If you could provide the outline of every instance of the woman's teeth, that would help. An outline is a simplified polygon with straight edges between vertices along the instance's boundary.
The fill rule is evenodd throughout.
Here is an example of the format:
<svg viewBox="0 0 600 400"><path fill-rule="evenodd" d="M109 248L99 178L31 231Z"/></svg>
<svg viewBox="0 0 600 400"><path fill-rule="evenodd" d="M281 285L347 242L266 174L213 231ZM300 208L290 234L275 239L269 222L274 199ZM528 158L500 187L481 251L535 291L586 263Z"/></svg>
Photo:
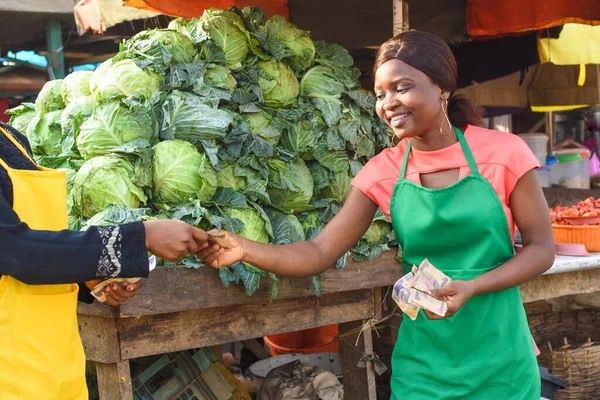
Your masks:
<svg viewBox="0 0 600 400"><path fill-rule="evenodd" d="M398 115L391 118L391 120L392 122L400 120L405 117L409 115L409 113L405 113L405 114Z"/></svg>

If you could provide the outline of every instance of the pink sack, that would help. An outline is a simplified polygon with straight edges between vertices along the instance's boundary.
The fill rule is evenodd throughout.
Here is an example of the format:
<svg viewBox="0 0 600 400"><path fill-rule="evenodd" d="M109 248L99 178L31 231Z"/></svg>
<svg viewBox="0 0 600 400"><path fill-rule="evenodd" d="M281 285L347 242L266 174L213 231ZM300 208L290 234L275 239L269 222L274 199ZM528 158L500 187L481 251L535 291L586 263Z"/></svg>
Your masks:
<svg viewBox="0 0 600 400"><path fill-rule="evenodd" d="M590 165L590 176L593 176L600 175L600 161L596 153L593 153L591 157L589 167Z"/></svg>

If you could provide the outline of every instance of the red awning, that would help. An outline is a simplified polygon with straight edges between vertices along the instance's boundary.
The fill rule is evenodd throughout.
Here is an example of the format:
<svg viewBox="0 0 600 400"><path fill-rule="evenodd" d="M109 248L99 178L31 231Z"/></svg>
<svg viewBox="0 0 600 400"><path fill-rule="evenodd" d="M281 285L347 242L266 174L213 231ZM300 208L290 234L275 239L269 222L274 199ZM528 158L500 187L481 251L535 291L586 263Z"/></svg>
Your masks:
<svg viewBox="0 0 600 400"><path fill-rule="evenodd" d="M270 16L277 14L281 15L289 20L289 13L287 5L287 0L171 0L167 1L155 0L125 0L124 5L161 13L166 15L190 18L202 16L204 10L211 8L228 8L234 6L242 8L249 6L260 6Z"/></svg>

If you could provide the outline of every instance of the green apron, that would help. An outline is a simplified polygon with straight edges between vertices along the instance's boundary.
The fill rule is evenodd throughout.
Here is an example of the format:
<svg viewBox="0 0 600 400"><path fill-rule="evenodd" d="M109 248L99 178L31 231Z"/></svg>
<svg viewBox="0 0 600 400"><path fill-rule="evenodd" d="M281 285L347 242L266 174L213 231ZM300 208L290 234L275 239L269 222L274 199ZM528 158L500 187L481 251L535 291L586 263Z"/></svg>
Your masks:
<svg viewBox="0 0 600 400"><path fill-rule="evenodd" d="M511 399L540 400L540 377L531 337L518 286L503 291L476 296L470 299L454 316L439 320L429 320L421 310L415 321L403 318L392 359L392 400L460 400L502 400ZM501 265L514 255L507 219L501 203L490 183L480 175L471 152L462 133L454 128L472 173L447 188L430 189L406 180L405 175L412 142L408 147L391 201L390 212L393 226L403 251L404 272L410 272L412 265L419 265L425 258L451 278L457 280L470 280Z"/></svg>

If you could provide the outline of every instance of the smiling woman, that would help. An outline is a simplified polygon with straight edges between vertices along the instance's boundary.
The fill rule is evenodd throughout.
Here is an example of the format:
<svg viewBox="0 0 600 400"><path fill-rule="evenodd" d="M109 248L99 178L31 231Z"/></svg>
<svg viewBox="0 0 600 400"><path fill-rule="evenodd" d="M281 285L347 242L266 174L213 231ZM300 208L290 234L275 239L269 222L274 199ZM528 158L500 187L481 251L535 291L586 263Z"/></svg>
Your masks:
<svg viewBox="0 0 600 400"><path fill-rule="evenodd" d="M468 399L472 400L509 399L537 400L540 396L540 380L535 354L518 286L542 273L551 266L554 258L554 244L546 203L535 170L539 165L537 159L525 143L516 135L481 128L481 107L455 95L457 68L452 53L444 41L428 33L409 30L391 39L380 47L375 66L376 109L380 118L388 124L401 143L383 151L368 162L353 180L351 190L341 210L313 240L277 246L255 242L230 233L219 232L226 239L227 249L215 244L199 253L206 265L217 268L238 261L244 261L280 276L298 277L316 275L326 270L365 234L378 206L390 219L403 252L402 259L405 274L426 258L453 280L431 294L447 302L448 312L444 317L420 311L414 321L408 318L403 320L392 358L392 399L430 400ZM524 246L517 256L513 252L515 224L519 226Z"/></svg>

